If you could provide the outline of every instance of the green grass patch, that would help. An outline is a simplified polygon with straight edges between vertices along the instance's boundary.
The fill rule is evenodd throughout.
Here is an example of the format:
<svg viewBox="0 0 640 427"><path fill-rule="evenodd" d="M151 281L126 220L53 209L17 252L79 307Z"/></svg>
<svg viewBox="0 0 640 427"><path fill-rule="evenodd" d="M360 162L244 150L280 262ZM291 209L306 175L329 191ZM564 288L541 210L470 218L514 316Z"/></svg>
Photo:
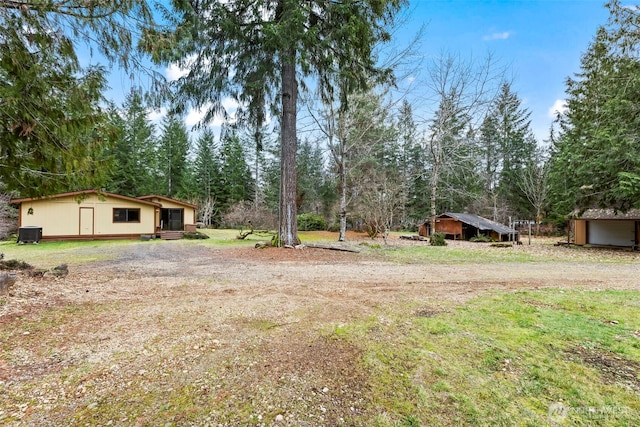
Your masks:
<svg viewBox="0 0 640 427"><path fill-rule="evenodd" d="M125 250L126 246L139 242L128 240L107 240L103 241L74 241L52 242L42 242L39 244L17 244L14 242L0 242L0 252L5 254L5 259L14 259L27 262L37 267L54 266L63 263L84 263L112 259Z"/></svg>
<svg viewBox="0 0 640 427"><path fill-rule="evenodd" d="M510 250L509 248L476 248L444 246L429 246L425 244L424 246L399 246L396 251L388 252L391 259L399 262L414 263L424 263L426 262L444 264L466 264L494 262L512 262L517 263L547 260L552 261L547 256L543 257L524 252Z"/></svg>
<svg viewBox="0 0 640 427"><path fill-rule="evenodd" d="M335 337L356 341L367 350L364 362L371 374L372 400L369 412L377 414L369 424L381 426L424 425L633 425L640 416L640 340L639 293L618 291L577 291L544 290L497 294L476 299L456 309L428 317L417 316L413 313L395 313L394 322L385 321L378 329L371 328L371 320L338 329Z"/></svg>

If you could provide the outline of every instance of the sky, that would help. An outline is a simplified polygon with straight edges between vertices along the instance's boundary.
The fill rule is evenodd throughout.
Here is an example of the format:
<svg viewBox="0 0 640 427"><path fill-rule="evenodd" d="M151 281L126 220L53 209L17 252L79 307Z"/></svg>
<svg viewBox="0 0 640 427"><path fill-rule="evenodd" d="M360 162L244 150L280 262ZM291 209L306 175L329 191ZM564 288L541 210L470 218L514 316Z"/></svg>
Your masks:
<svg viewBox="0 0 640 427"><path fill-rule="evenodd" d="M409 20L401 33L408 38L424 25L424 30L419 51L426 61L437 57L444 51L475 58L486 56L489 52L508 68L513 90L522 101L522 106L531 112L532 129L539 142L548 138L550 127L555 117L554 111L561 108L565 95L565 79L580 71L580 61L594 37L598 27L606 23L609 13L601 0L411 0Z"/></svg>
<svg viewBox="0 0 640 427"><path fill-rule="evenodd" d="M580 60L596 33L598 27L606 23L608 15L604 0L411 0L404 16L406 20L395 34L395 43L401 46L414 38L420 28L425 28L418 44L416 61L425 64L446 52L465 58L481 59L490 53L507 69L507 75L512 84L511 88L522 101L522 106L530 111L532 129L540 144L548 138L550 127L555 117L555 111L562 108L565 92L565 80L579 71ZM121 105L123 99L122 88L128 86L124 78L116 73L111 84L112 90L108 96ZM189 129L203 116L193 110L184 120ZM164 69L165 76L170 79L177 78L181 71L174 66ZM164 111L150 112L149 118L157 122L162 118ZM235 104L230 100L225 105L233 111Z"/></svg>

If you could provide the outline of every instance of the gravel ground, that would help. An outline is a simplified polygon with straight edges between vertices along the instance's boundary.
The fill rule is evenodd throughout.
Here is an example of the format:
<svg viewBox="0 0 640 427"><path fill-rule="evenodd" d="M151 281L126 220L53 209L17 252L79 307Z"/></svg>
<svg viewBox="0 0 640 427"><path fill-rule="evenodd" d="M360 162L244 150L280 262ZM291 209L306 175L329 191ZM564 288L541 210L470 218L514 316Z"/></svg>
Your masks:
<svg viewBox="0 0 640 427"><path fill-rule="evenodd" d="M546 245L514 247L510 250L543 254L547 262L432 264L416 261L398 263L373 252L352 253L306 248L301 250L237 248L216 248L180 242L142 242L134 244L93 249L114 251L110 260L69 264L69 275L63 278L48 276L37 278L21 275L0 306L0 424L14 425L350 425L350 421L365 411L369 388L361 363L361 349L329 337L331 328L375 315L383 323L385 310L420 310L424 313L436 313L487 292L550 287L596 289L640 289L638 254L608 252L592 257L570 255L567 248ZM184 395L189 397L194 413L182 411ZM425 243L395 240L394 244L418 245ZM461 250L469 243L455 242Z"/></svg>

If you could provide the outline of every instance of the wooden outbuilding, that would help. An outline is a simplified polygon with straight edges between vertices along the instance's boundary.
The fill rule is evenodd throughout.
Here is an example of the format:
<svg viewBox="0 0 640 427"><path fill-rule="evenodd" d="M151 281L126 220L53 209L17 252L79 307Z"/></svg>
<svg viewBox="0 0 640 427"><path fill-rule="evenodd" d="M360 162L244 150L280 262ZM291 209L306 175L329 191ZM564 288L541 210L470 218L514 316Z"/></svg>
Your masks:
<svg viewBox="0 0 640 427"><path fill-rule="evenodd" d="M612 247L629 248L637 251L640 246L640 209L633 209L626 212L616 212L612 209L589 209L581 213L574 213L574 217L571 221L571 225L573 233L573 243L582 246L586 245Z"/></svg>
<svg viewBox="0 0 640 427"><path fill-rule="evenodd" d="M435 227L435 231L444 234L446 238L453 239L469 240L474 237L482 235L496 241L519 241L519 236L518 231L505 225L487 219L474 214L464 213L451 213L447 212L436 217ZM428 231L428 226L421 227L422 233Z"/></svg>

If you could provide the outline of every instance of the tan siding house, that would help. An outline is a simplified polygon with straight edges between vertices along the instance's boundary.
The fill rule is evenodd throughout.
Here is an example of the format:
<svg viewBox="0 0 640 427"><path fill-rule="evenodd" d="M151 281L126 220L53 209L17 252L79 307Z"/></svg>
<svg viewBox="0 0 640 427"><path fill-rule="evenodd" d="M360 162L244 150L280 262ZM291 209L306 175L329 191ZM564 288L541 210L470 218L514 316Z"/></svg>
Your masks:
<svg viewBox="0 0 640 427"><path fill-rule="evenodd" d="M46 197L15 199L10 202L19 205L19 227L42 227L42 240L136 239L143 235L156 235L162 228L163 215L178 217L182 218L180 231L184 230L185 219L195 225L195 206L178 201L158 196L135 198L91 190L59 194ZM175 220L171 225L176 226Z"/></svg>
<svg viewBox="0 0 640 427"><path fill-rule="evenodd" d="M196 212L197 206L192 204L169 198L164 196L154 195L142 196L137 199L161 204L161 208L156 213L156 225L158 231L195 231L196 217Z"/></svg>

